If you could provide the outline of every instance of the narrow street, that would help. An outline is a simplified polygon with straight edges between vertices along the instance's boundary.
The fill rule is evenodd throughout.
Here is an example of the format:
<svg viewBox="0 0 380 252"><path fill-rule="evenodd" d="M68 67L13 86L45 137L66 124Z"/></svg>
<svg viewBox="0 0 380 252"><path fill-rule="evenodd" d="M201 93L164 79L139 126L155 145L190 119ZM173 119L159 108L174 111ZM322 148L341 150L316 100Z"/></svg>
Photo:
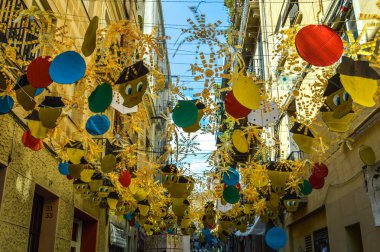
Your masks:
<svg viewBox="0 0 380 252"><path fill-rule="evenodd" d="M0 0L0 252L285 252L379 252L380 242L380 0L42 0Z"/></svg>

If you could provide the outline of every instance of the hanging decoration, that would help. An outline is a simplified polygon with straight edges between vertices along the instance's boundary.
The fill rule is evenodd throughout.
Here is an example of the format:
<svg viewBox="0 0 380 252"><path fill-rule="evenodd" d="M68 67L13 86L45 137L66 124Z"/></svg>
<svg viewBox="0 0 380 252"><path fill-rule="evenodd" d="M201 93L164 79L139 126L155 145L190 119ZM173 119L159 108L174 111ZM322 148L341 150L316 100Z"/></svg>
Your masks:
<svg viewBox="0 0 380 252"><path fill-rule="evenodd" d="M110 105L112 101L113 95L112 87L107 83L102 83L101 85L97 86L88 98L88 105L90 110L95 113L101 113L105 111Z"/></svg>
<svg viewBox="0 0 380 252"><path fill-rule="evenodd" d="M351 97L353 101L363 106L368 107L372 107L376 104L374 100L374 96L378 88L378 81L380 78L379 74L373 69L369 65L369 61L355 61L346 57L342 57L342 63L338 66L337 71L340 75L340 79L342 84L344 88Z"/></svg>
<svg viewBox="0 0 380 252"><path fill-rule="evenodd" d="M149 69L144 65L143 61L140 61L124 69L115 83L119 85L119 92L124 99L123 106L130 108L135 106L139 104L142 100L142 98L146 90L148 85L147 74L149 73Z"/></svg>
<svg viewBox="0 0 380 252"><path fill-rule="evenodd" d="M340 132L340 133L345 132L349 129L350 124L353 119L354 114L352 108L352 99L350 95L346 92L341 83L339 74L337 74L328 80L328 84L324 93L323 96L327 98L320 110L321 111L322 119L331 131Z"/></svg>
<svg viewBox="0 0 380 252"><path fill-rule="evenodd" d="M67 51L60 54L54 58L50 65L49 69L49 73L52 80L57 83L62 84L72 84L78 81L84 77L86 70L86 63L80 54L74 51Z"/></svg>
<svg viewBox="0 0 380 252"><path fill-rule="evenodd" d="M8 95L4 95L6 96L0 96L0 115L9 113L12 109L14 104L14 101L12 97Z"/></svg>
<svg viewBox="0 0 380 252"><path fill-rule="evenodd" d="M247 116L251 111L251 109L245 107L238 102L235 97L232 90L230 91L229 91L225 99L225 109L228 114L234 118L237 119L243 118Z"/></svg>
<svg viewBox="0 0 380 252"><path fill-rule="evenodd" d="M273 35L279 42L274 47L274 66L264 70L270 75L263 81L263 74L247 71L242 47L234 43L235 32L222 28L221 22L206 24L206 16L193 9L195 21L188 19L190 28L184 29L174 54L186 43L196 43L195 62L189 65L192 81L202 83L200 90L189 94L194 88L182 83L178 77L177 83L167 83L168 77L158 71L163 55L162 38L154 36L160 31L155 27L151 34L144 34L133 22L121 21L99 27L99 17L93 17L87 28L80 51L73 51L75 41L66 25L52 28L52 22L45 18L52 15L41 11L18 12L12 17L16 23L25 18L39 18L40 30L30 43L36 46L33 52L42 55L30 60L20 60L14 45L8 43L2 56L0 80L0 114L29 112L26 118L28 129L24 132L21 140L24 146L36 151L41 150L47 143L58 154L58 172L72 182L76 193L96 206L109 209L110 214L127 220L146 234L198 234L203 243L214 244L217 238L225 240L236 231L244 232L258 218L269 225L277 224L284 212L295 213L303 202L299 199L324 187L329 171L324 163L335 138L346 140L342 145L349 147L352 121L363 107L374 107L378 102L377 92L379 76L372 67L377 66L376 43L362 43L363 31L356 40L347 32L348 41L342 41L338 34L327 25L309 25L300 29L296 26ZM265 239L268 246L277 250L286 246L287 236L282 227L272 227L266 232ZM281 152L283 148L280 135L288 132L300 151L309 154L298 159ZM217 141L216 149L211 153L202 153L202 145L197 133L213 133ZM361 145L359 155L365 165L374 165L377 159L371 147ZM200 175L186 165L199 155L209 158L204 162L205 172ZM149 138L140 139L148 130L161 136L162 145L157 151ZM169 100L164 112L151 115L151 109L158 106L155 100L159 96ZM75 128L68 130L64 122L70 119ZM334 65L343 55L342 62L336 70ZM206 45L212 51L202 51L201 45ZM167 86L172 94L161 93ZM154 119L160 119L161 123L156 125ZM321 125L322 120L331 132Z"/></svg>
<svg viewBox="0 0 380 252"><path fill-rule="evenodd" d="M53 59L49 56L44 57L40 56L33 60L29 65L27 69L27 79L31 86L35 88L44 88L48 86L53 82L49 74L50 65L52 60Z"/></svg>
<svg viewBox="0 0 380 252"><path fill-rule="evenodd" d="M298 52L301 57L306 61L314 66L325 67L333 64L339 60L343 52L343 43L339 35L333 30L329 27L325 25L308 25L299 30L296 36L295 40L295 44Z"/></svg>
<svg viewBox="0 0 380 252"><path fill-rule="evenodd" d="M98 28L99 22L99 18L98 16L94 16L91 20L85 34L84 40L82 44L81 50L84 56L88 57L92 55L96 47L96 35Z"/></svg>

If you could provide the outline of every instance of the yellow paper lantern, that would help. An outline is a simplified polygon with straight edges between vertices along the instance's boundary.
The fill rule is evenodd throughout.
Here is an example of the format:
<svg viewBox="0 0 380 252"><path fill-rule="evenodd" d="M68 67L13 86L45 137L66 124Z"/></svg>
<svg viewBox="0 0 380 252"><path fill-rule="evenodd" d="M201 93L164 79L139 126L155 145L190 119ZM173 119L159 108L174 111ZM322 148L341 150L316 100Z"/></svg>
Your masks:
<svg viewBox="0 0 380 252"><path fill-rule="evenodd" d="M242 130L237 129L233 131L232 136L232 142L237 151L241 153L247 153L249 150L249 145L244 133Z"/></svg>
<svg viewBox="0 0 380 252"><path fill-rule="evenodd" d="M256 83L255 82L251 77L244 76L243 74L239 74L238 78L236 80L233 84L232 88L234 96L238 100L240 104L250 109L254 110L259 109L262 98L260 94L260 90Z"/></svg>

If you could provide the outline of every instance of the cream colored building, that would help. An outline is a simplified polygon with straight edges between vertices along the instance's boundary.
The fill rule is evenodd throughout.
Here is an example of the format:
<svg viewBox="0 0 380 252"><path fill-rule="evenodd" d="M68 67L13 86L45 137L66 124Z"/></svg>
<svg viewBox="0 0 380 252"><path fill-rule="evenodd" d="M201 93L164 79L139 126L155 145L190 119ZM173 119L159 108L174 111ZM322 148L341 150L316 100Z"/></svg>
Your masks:
<svg viewBox="0 0 380 252"><path fill-rule="evenodd" d="M373 107L363 109L350 127L348 135L353 141L352 149L348 148L345 143L339 142L329 146L328 158L325 162L329 169L329 174L322 189L313 191L307 198L307 203L302 203L295 214L285 214L284 225L288 231L289 239L285 251L294 252L311 252L324 251L323 247L329 247L329 251L337 252L344 251L361 251L372 252L379 251L380 243L380 227L375 225L376 211L371 208L376 208L376 203L371 205L371 190L372 182L378 187L375 180L369 180L368 171L374 172L374 167L365 167L359 156L359 146L364 145L371 146L375 152L378 160L380 159L380 119L379 103ZM376 5L377 1L373 0L333 1L275 1L249 0L237 1L238 5L232 13L236 13L235 24L240 30L238 42L243 48L243 53L248 70L260 79L268 81L275 81L283 76L281 71L289 66L289 62L284 61L286 54L273 53L278 42L275 34L282 29L286 29L292 26L322 23L333 26L344 36L344 31L351 30L356 38L366 23L370 24L374 20L364 21L359 19L360 13L371 14L378 14L380 10ZM280 158L307 158L292 140L292 135L289 131L290 113L283 114L282 121L273 132L278 132L280 140ZM307 69L306 65L301 66L305 72L297 76L285 76L290 79L291 85L286 89L277 88L272 90L274 95L280 96L291 88L298 89L309 85L315 81L317 72L306 73ZM283 101L284 105L290 109L305 114L297 103L301 102L291 97ZM369 28L363 38L362 42L373 40L378 27ZM339 19L343 2L351 3L343 19ZM333 135L326 130L321 132L325 139L332 139ZM346 145L343 150L339 149L340 144ZM310 113L316 113L320 107L316 108ZM380 206L377 202L377 212ZM257 248L253 251L263 251ZM320 16L316 14L321 10ZM323 124L320 118L318 120Z"/></svg>
<svg viewBox="0 0 380 252"><path fill-rule="evenodd" d="M19 107L10 114L0 116L0 251L71 251L75 252L82 251L88 252L95 251L137 251L138 231L132 227L124 220L118 220L109 214L107 208L96 207L88 200L84 200L74 192L73 181L60 174L58 170L59 161L54 152L47 144L42 151L35 152L23 146L21 138L26 126L24 118L25 114ZM58 18L57 26L66 24L69 32L68 36L75 38L74 48L80 48L82 43L85 31L92 17L98 16L100 20L100 27L115 21L129 19L143 30L144 24L144 1L84 0L5 0L0 2L0 22L6 25L9 31L16 29L10 20L9 13L5 10L26 9L36 5L40 10L51 11L64 18ZM64 122L66 129L74 131L76 126L83 124L84 116L79 113L71 113L66 117L71 119ZM124 248L118 247L110 241L110 224L117 228L122 233L121 242L125 244ZM155 145L152 149L159 147L154 135L148 134L138 138L143 138L143 147L146 147L146 139ZM36 56L29 53L28 47L23 45L20 49L19 56L30 60ZM145 108L150 110L149 118L160 112L150 103L144 103ZM167 76L171 76L167 58L162 68ZM159 8L160 24L163 30L162 10ZM114 114L109 114L110 119L114 121ZM145 132L150 132L151 128L147 128ZM24 40L26 36L18 36ZM156 127L164 128L163 124ZM7 36L12 36L10 32Z"/></svg>

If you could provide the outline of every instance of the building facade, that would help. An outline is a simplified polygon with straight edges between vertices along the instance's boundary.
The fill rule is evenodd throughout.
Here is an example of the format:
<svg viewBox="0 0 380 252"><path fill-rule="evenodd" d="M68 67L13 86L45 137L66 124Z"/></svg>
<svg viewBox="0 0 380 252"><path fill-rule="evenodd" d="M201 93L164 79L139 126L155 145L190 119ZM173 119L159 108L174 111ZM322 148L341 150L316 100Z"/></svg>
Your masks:
<svg viewBox="0 0 380 252"><path fill-rule="evenodd" d="M365 145L371 146L379 161L380 151L378 140L380 132L380 123L379 104L373 107L363 109L353 122L348 132L348 136L351 144L347 145L344 139L335 142L328 147L328 158L324 161L329 170L329 174L322 189L313 191L300 206L297 212L284 214L284 225L289 233L288 242L285 250L290 252L297 251L312 252L325 251L366 251L370 252L378 250L380 229L378 222L378 213L379 205L376 201L377 182L372 178L378 167L366 167L361 160L359 154L360 146ZM311 24L324 24L329 26L333 29L343 38L347 39L347 31L351 32L356 40L366 26L368 26L360 42L376 41L378 37L378 26L370 26L373 21L360 18L361 14L375 14L380 11L375 1L311 1L307 2L299 1L237 1L225 3L230 9L232 26L240 31L235 40L242 48L247 71L257 78L269 82L284 78L288 78L292 88L298 90L315 81L318 71L310 72L307 65L300 65L301 70L297 76L287 76L282 73L291 67L286 53L275 50L279 43L276 36L280 30ZM291 97L282 101L287 110L281 117L281 122L273 127L273 132L280 140L280 152L273 156L274 160L285 159L312 158L299 150L297 144L293 142L288 126L294 111L302 115L307 114L300 105L303 101ZM292 90L285 84L273 91L275 95L281 96L285 92ZM337 136L323 129L320 134L326 139L332 139ZM251 251L268 251L267 248L257 245ZM323 124L322 118L318 117L318 122Z"/></svg>
<svg viewBox="0 0 380 252"><path fill-rule="evenodd" d="M23 145L21 141L23 133L27 128L24 118L26 114L19 108L15 108L11 114L1 115L0 122L1 137L0 144L0 251L116 251L137 251L138 230L130 226L128 221L112 216L107 208L94 205L88 200L75 193L73 182L60 174L58 170L59 159L49 144L45 144L45 148L38 152L33 151ZM19 40L18 55L28 61L39 55L31 49L35 46L27 43L30 36L12 22L15 17L11 16L12 10L35 10L49 11L61 17L56 22L57 27L65 24L69 32L68 36L75 38L73 46L76 49L80 48L89 22L95 16L99 17L99 27L104 27L108 24L121 20L128 20L135 23L140 29L144 29L144 1L99 1L85 0L81 1L73 0L62 1L44 0L1 0L0 5L0 20L5 41L14 40ZM166 86L160 94L160 98L155 100L161 107L155 106L152 101L145 101L140 109L144 108L150 121L149 127L143 130L147 133L132 139L145 147L150 149L152 153L159 153L164 144L157 139L160 134L154 135L150 127L155 116L160 113L168 100L168 77L166 81ZM84 116L80 113L69 113L63 127L70 132L83 123ZM160 0L153 8L159 14L156 23L160 27L159 34L164 34ZM167 58L159 63L165 76L171 76ZM112 112L109 116L116 126L121 126L122 122L117 121L119 114ZM163 121L159 120L154 126L163 130L165 126ZM103 154L107 147L103 144ZM6 47L1 46L2 54ZM16 81L18 77L14 76L12 80Z"/></svg>

